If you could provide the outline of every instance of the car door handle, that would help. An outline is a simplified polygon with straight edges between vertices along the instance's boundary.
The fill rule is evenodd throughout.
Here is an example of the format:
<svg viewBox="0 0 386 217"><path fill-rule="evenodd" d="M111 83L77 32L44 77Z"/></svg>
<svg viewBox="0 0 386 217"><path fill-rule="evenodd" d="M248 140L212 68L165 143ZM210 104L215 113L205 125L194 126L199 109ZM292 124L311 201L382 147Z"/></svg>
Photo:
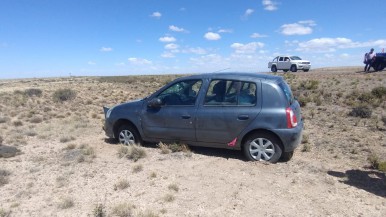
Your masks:
<svg viewBox="0 0 386 217"><path fill-rule="evenodd" d="M249 119L249 116L247 115L239 115L238 118L238 120L245 120Z"/></svg>
<svg viewBox="0 0 386 217"><path fill-rule="evenodd" d="M190 119L192 117L189 115L182 115L182 117L181 115L182 119Z"/></svg>

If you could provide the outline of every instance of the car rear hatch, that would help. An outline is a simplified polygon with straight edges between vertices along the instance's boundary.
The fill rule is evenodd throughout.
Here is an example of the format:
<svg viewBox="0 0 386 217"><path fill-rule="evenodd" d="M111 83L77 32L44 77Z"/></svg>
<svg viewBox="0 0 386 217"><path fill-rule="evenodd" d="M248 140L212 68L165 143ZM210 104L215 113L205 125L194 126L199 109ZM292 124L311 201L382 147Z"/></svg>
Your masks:
<svg viewBox="0 0 386 217"><path fill-rule="evenodd" d="M283 92L286 98L287 102L287 106L286 110L287 114L288 126L289 128L296 127L298 123L302 122L301 111L300 105L298 101L295 99L289 86L284 80L283 82L279 83L279 85Z"/></svg>

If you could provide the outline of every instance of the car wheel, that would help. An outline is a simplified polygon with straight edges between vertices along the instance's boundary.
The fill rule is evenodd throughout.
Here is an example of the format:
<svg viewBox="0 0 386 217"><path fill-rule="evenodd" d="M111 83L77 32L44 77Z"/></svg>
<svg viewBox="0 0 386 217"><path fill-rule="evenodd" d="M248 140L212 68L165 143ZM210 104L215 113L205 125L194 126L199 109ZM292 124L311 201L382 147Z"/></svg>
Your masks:
<svg viewBox="0 0 386 217"><path fill-rule="evenodd" d="M280 160L284 161L285 162L286 162L292 159L294 152L295 151L290 151L292 152L283 152L280 158Z"/></svg>
<svg viewBox="0 0 386 217"><path fill-rule="evenodd" d="M118 129L116 137L117 138L119 143L125 145L130 145L141 144L141 139L136 129L129 125L123 125Z"/></svg>
<svg viewBox="0 0 386 217"><path fill-rule="evenodd" d="M290 69L292 72L297 72L297 69L296 65L292 65Z"/></svg>
<svg viewBox="0 0 386 217"><path fill-rule="evenodd" d="M248 138L244 144L243 148L244 154L248 160L253 161L265 161L269 162L274 163L278 161L282 153L282 149L280 146L280 140L276 138L276 137L269 134L257 133L255 133L248 137Z"/></svg>
<svg viewBox="0 0 386 217"><path fill-rule="evenodd" d="M277 67L275 65L271 67L271 71L273 72L277 72Z"/></svg>

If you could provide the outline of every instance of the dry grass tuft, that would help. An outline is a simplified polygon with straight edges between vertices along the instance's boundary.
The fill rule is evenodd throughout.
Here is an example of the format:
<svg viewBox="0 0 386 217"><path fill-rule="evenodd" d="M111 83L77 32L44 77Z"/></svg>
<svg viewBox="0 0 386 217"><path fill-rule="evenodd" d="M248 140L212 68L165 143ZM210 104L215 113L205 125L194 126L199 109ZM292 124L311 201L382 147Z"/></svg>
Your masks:
<svg viewBox="0 0 386 217"><path fill-rule="evenodd" d="M178 192L179 190L179 188L177 184L170 184L168 187L168 189L173 191Z"/></svg>
<svg viewBox="0 0 386 217"><path fill-rule="evenodd" d="M95 206L93 210L92 215L92 216L97 217L106 217L107 215L105 210L105 206L102 204L98 204L96 205Z"/></svg>
<svg viewBox="0 0 386 217"><path fill-rule="evenodd" d="M132 171L134 172L132 173L137 173L142 171L143 170L143 166L140 164L136 164L138 165L134 165Z"/></svg>
<svg viewBox="0 0 386 217"><path fill-rule="evenodd" d="M8 177L11 173L8 170L0 169L0 187L6 184L8 184L9 180Z"/></svg>
<svg viewBox="0 0 386 217"><path fill-rule="evenodd" d="M126 203L121 203L123 204L119 204L113 207L112 212L113 215L120 217L130 217L134 216L133 211L134 206Z"/></svg>
<svg viewBox="0 0 386 217"><path fill-rule="evenodd" d="M63 197L59 203L58 202L58 207L62 209L66 209L70 208L74 206L74 200L72 198L68 197L64 198Z"/></svg>
<svg viewBox="0 0 386 217"><path fill-rule="evenodd" d="M128 181L126 180L120 180L119 182L114 185L114 190L122 190L128 188L130 185Z"/></svg>
<svg viewBox="0 0 386 217"><path fill-rule="evenodd" d="M142 158L146 157L146 152L144 148L143 150L143 147L136 145L130 145L132 146L128 146L128 153L126 155L127 158L133 160L135 162Z"/></svg>

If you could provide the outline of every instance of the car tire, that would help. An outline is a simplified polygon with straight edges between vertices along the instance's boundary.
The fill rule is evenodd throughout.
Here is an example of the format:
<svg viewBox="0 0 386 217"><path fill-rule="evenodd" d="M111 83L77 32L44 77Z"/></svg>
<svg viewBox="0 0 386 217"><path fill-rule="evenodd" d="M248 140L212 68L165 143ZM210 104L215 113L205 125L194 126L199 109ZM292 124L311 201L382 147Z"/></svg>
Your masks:
<svg viewBox="0 0 386 217"><path fill-rule="evenodd" d="M260 133L254 133L249 136L243 146L244 155L248 160L253 161L264 161L272 163L276 163L280 158L282 154L281 142L277 137L270 134Z"/></svg>
<svg viewBox="0 0 386 217"><path fill-rule="evenodd" d="M281 161L286 162L292 159L294 152L295 151L290 151L292 152L283 152L280 158Z"/></svg>
<svg viewBox="0 0 386 217"><path fill-rule="evenodd" d="M133 127L130 125L124 124L118 128L118 130L116 133L116 137L118 141L118 143L129 146L130 145L141 145L142 143L142 141L137 130Z"/></svg>
<svg viewBox="0 0 386 217"><path fill-rule="evenodd" d="M277 72L277 68L274 64L271 68L271 72Z"/></svg>
<svg viewBox="0 0 386 217"><path fill-rule="evenodd" d="M297 66L296 65L292 65L290 69L292 72L297 72Z"/></svg>

